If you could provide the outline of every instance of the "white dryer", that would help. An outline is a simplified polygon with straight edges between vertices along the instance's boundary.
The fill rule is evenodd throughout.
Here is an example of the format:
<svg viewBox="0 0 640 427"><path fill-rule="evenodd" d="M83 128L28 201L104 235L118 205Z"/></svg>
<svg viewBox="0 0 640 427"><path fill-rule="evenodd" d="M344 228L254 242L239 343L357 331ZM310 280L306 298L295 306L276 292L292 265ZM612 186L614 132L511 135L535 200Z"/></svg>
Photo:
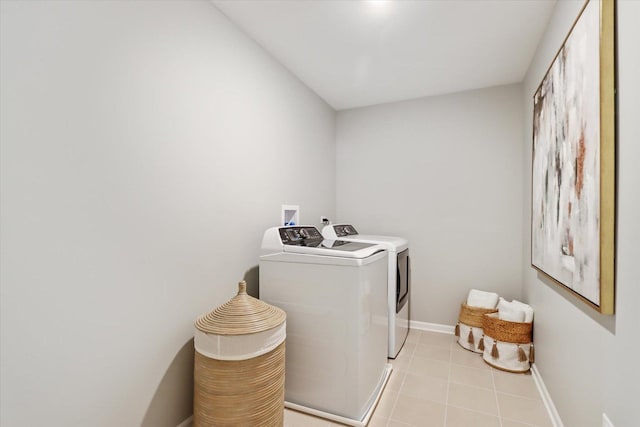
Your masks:
<svg viewBox="0 0 640 427"><path fill-rule="evenodd" d="M388 302L389 322L388 345L388 357L393 359L397 356L405 342L409 331L409 293L411 278L408 239L399 237L359 234L353 226L348 224L330 224L323 228L322 232L324 239L377 244L384 246L388 253Z"/></svg>
<svg viewBox="0 0 640 427"><path fill-rule="evenodd" d="M387 254L383 246L358 242L326 241L315 227L307 226L269 228L264 234L259 266L260 299L284 310L287 315L286 359L285 364L285 406L353 426L367 425L391 372L391 366L387 362Z"/></svg>

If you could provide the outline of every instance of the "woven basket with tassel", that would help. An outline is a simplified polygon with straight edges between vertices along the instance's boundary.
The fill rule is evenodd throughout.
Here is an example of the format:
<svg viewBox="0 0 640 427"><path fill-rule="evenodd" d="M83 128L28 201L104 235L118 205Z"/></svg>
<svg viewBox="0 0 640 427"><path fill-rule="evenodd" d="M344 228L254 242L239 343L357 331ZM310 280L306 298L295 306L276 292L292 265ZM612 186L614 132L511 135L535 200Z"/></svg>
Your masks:
<svg viewBox="0 0 640 427"><path fill-rule="evenodd" d="M274 427L283 425L284 403L286 316L282 310L249 296L246 292L246 284L243 280L239 285L238 294L226 303L212 311L199 317L195 322L194 411L193 426L255 426Z"/></svg>
<svg viewBox="0 0 640 427"><path fill-rule="evenodd" d="M458 338L457 343L466 349L481 354L484 348L479 348L482 346L483 328L483 315L489 313L495 313L498 309L490 309L470 306L462 302L460 310L458 323L455 330Z"/></svg>
<svg viewBox="0 0 640 427"><path fill-rule="evenodd" d="M483 316L483 327L484 331L483 346L483 360L488 364L496 368L506 371L520 373L528 371L533 360L534 353L532 339L533 323L514 322L503 320L498 318L498 313L491 313Z"/></svg>

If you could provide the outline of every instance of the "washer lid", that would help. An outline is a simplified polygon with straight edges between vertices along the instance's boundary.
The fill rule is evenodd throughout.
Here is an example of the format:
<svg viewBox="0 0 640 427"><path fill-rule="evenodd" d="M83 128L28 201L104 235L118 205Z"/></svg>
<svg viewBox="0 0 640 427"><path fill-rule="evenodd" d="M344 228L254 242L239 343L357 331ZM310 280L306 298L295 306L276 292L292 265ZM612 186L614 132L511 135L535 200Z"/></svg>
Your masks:
<svg viewBox="0 0 640 427"><path fill-rule="evenodd" d="M408 240L404 238L400 237L392 236L368 235L364 234L359 234L354 236L349 236L349 240L352 241L375 243L394 246L392 247L397 248L406 248L408 245Z"/></svg>

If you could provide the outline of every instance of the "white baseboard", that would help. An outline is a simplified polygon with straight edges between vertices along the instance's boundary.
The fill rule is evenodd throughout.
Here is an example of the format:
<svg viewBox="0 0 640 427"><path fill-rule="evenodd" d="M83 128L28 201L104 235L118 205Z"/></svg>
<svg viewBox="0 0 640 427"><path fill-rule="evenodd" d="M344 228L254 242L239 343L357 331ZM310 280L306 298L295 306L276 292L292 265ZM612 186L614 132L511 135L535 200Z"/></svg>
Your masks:
<svg viewBox="0 0 640 427"><path fill-rule="evenodd" d="M607 413L603 413L602 416L602 427L614 427L613 423L611 421L606 414Z"/></svg>
<svg viewBox="0 0 640 427"><path fill-rule="evenodd" d="M179 424L177 427L191 427L193 423L193 415L192 415Z"/></svg>
<svg viewBox="0 0 640 427"><path fill-rule="evenodd" d="M411 320L409 324L411 329L415 329L420 330L434 332L449 334L454 334L455 326L431 323Z"/></svg>
<svg viewBox="0 0 640 427"><path fill-rule="evenodd" d="M554 427L564 427L564 425L555 406L538 370L534 362L531 367L532 376L537 387L540 395L546 408L551 420Z"/></svg>

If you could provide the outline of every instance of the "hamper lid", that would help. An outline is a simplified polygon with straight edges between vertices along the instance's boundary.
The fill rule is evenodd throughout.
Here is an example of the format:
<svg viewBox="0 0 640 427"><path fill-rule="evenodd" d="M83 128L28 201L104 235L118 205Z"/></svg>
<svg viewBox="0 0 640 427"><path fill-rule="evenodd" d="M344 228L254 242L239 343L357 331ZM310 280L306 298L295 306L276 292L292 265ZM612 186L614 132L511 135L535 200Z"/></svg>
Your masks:
<svg viewBox="0 0 640 427"><path fill-rule="evenodd" d="M282 310L266 303L247 294L246 289L246 283L243 279L238 285L239 289L237 295L230 300L209 313L199 316L195 323L195 327L200 331L211 334L224 335L241 335L255 333L267 330L275 327L283 323L286 318L286 313Z"/></svg>

